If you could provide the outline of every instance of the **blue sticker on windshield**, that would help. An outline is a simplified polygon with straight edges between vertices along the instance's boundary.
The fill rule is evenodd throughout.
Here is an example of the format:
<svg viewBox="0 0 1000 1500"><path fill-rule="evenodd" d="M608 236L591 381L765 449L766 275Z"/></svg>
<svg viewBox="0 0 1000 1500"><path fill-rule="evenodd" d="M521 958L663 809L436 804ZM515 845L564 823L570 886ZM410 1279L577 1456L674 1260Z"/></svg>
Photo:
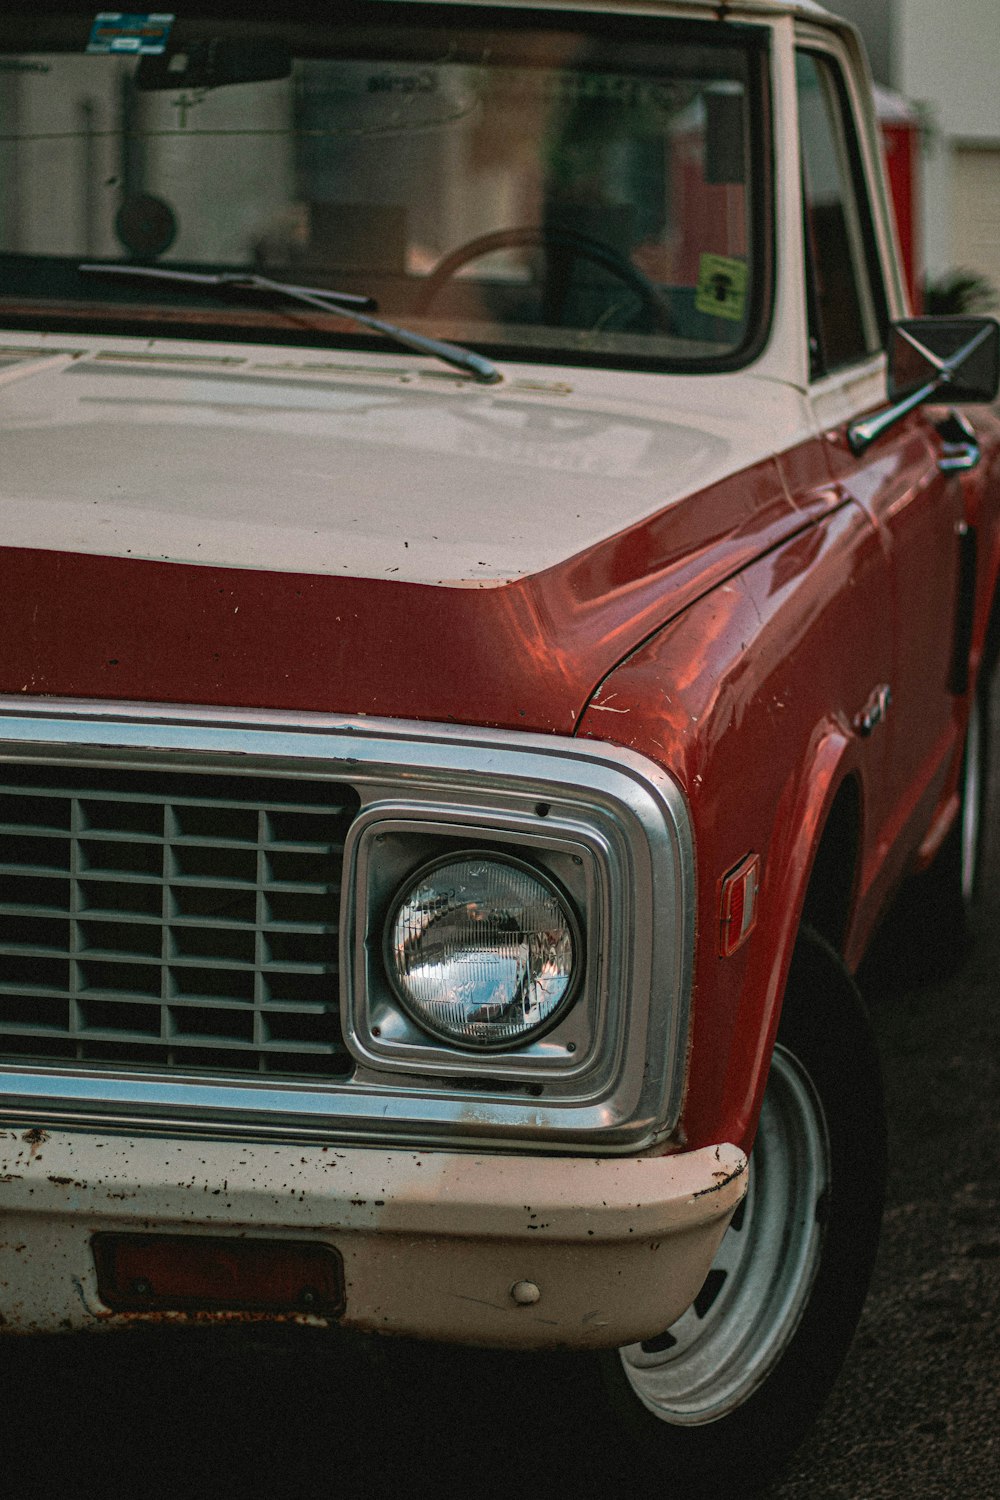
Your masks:
<svg viewBox="0 0 1000 1500"><path fill-rule="evenodd" d="M174 15L161 13L149 14L103 12L96 15L87 48L87 53L122 53L136 55L158 55L165 51Z"/></svg>

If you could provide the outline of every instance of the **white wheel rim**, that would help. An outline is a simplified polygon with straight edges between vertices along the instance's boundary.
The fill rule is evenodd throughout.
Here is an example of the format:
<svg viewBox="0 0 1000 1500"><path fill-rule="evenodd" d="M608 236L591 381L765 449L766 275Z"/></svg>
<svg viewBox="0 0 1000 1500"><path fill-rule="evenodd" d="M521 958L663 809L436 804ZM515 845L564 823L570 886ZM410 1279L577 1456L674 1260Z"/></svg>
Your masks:
<svg viewBox="0 0 1000 1500"><path fill-rule="evenodd" d="M830 1184L829 1146L821 1104L806 1073L792 1053L779 1045L775 1051L750 1168L748 1192L721 1244L699 1297L664 1335L620 1350L623 1369L637 1397L657 1418L675 1425L700 1425L718 1420L739 1406L761 1385L787 1346L798 1326L818 1269L823 1237L821 1210Z"/></svg>

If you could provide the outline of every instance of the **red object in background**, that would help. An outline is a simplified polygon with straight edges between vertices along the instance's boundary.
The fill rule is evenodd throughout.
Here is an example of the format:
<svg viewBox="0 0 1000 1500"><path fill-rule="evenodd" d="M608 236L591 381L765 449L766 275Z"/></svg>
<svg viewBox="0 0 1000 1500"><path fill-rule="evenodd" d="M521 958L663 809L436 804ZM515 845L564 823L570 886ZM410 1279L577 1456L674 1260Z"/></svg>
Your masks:
<svg viewBox="0 0 1000 1500"><path fill-rule="evenodd" d="M901 96L881 87L875 86L875 103L891 199L895 213L903 272L913 312L918 315L922 310L922 294L921 285L923 272L918 217L920 210L920 123L916 109Z"/></svg>

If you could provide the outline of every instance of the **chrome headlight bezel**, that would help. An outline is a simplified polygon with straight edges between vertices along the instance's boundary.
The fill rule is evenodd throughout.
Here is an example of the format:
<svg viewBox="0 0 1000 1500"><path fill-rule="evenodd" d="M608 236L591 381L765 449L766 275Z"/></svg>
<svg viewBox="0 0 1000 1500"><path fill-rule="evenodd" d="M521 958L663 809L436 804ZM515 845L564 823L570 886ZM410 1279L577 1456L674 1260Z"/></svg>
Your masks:
<svg viewBox="0 0 1000 1500"><path fill-rule="evenodd" d="M612 958L618 948L612 936L612 899L606 871L611 853L598 832L550 809L540 818L534 802L501 814L496 807L422 805L417 800L381 802L361 811L349 837L354 896L367 901L364 917L365 941L354 943L355 981L349 988L347 1040L353 1051L376 1067L473 1081L481 1073L486 1086L524 1080L530 1089L558 1078L568 1083L592 1072L602 1051ZM391 979L385 953L385 935L400 891L431 866L473 849L480 856L518 861L555 887L572 910L577 928L579 978L570 1003L561 1006L550 1024L518 1043L486 1048L469 1048L424 1029L401 1001Z"/></svg>

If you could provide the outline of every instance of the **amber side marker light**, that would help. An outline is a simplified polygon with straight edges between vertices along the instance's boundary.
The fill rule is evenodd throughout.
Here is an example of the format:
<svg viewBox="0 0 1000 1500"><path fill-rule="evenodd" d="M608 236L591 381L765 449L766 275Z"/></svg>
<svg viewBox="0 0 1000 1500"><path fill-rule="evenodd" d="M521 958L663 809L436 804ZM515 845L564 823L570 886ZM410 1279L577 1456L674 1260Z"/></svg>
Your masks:
<svg viewBox="0 0 1000 1500"><path fill-rule="evenodd" d="M345 1306L342 1256L330 1246L309 1242L259 1240L217 1236L124 1234L99 1233L92 1240L100 1298L113 1312L236 1312L338 1316Z"/></svg>
<svg viewBox="0 0 1000 1500"><path fill-rule="evenodd" d="M753 931L757 918L757 904L760 882L760 858L752 853L724 877L720 884L720 957L729 957L737 951Z"/></svg>

